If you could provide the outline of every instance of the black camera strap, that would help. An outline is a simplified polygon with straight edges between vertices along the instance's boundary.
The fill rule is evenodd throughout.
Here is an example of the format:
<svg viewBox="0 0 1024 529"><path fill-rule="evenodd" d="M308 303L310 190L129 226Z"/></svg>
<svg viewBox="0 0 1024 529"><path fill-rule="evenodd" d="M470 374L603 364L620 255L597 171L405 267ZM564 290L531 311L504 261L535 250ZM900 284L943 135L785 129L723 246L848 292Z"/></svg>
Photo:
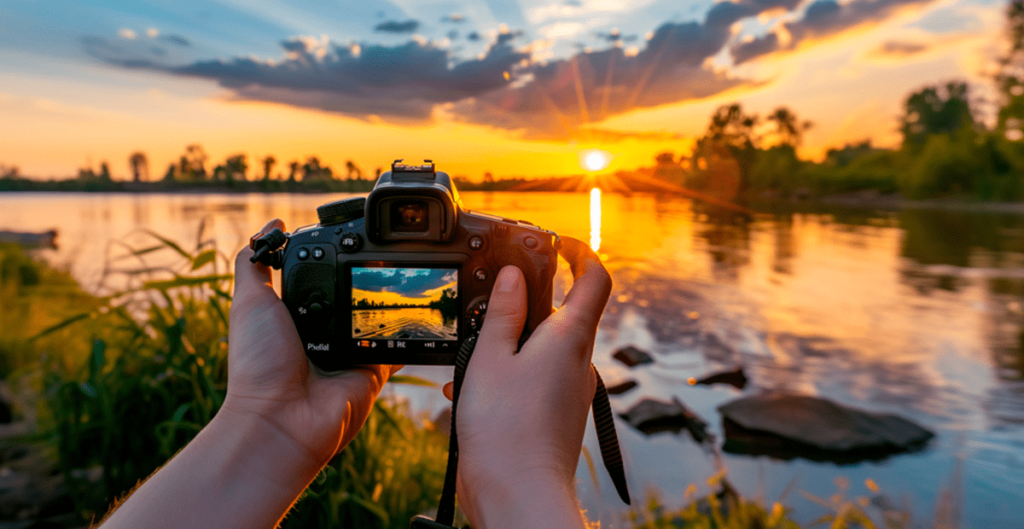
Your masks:
<svg viewBox="0 0 1024 529"><path fill-rule="evenodd" d="M411 523L411 529L452 529L454 521L457 469L458 461L457 410L459 398L467 367L478 338L473 336L465 340L456 355L454 370L449 453L445 478L436 520L431 520L423 516L415 516ZM597 382L592 407L603 463L609 474L621 499L629 506L630 501L621 454L607 391L603 382L596 368L592 366Z"/></svg>

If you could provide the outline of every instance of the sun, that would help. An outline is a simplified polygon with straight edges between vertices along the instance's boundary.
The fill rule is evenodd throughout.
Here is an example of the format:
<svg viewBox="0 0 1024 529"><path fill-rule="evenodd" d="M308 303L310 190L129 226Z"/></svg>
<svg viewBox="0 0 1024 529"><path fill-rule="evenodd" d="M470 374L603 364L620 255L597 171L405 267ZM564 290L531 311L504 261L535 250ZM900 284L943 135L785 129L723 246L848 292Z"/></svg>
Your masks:
<svg viewBox="0 0 1024 529"><path fill-rule="evenodd" d="M603 170L610 164L611 156L608 152L597 149L591 149L580 153L580 161L581 165L585 170L593 172Z"/></svg>

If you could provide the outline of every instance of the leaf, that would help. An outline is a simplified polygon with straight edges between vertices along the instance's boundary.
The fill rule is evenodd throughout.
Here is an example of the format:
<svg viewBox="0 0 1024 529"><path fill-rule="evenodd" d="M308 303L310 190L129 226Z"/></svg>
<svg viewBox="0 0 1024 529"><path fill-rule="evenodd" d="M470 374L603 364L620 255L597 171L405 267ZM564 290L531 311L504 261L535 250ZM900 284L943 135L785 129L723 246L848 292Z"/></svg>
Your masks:
<svg viewBox="0 0 1024 529"><path fill-rule="evenodd" d="M82 313L63 320L63 321L45 329L37 334L28 339L32 341L54 332L70 325L76 322L90 317L91 313Z"/></svg>
<svg viewBox="0 0 1024 529"><path fill-rule="evenodd" d="M429 387L440 387L437 383L420 377L405 375L394 375L389 378L388 382L395 384L402 384Z"/></svg>
<svg viewBox="0 0 1024 529"><path fill-rule="evenodd" d="M179 406L173 414L170 422L177 423L181 422L185 414L188 410L190 405L187 403Z"/></svg>
<svg viewBox="0 0 1024 529"><path fill-rule="evenodd" d="M215 261L216 257L216 251L212 249L202 252L192 260L192 265L191 270L194 271L199 269L206 265Z"/></svg>
<svg viewBox="0 0 1024 529"><path fill-rule="evenodd" d="M382 526L386 527L390 525L390 517L381 507L357 495L349 495L347 499L355 503L379 519Z"/></svg>
<svg viewBox="0 0 1024 529"><path fill-rule="evenodd" d="M177 276L174 280L148 281L143 283L144 289L166 290L174 288L196 286L205 284L216 283L220 281L231 279L233 276L229 274L211 274L200 276Z"/></svg>
<svg viewBox="0 0 1024 529"><path fill-rule="evenodd" d="M95 398L98 394L97 389L93 385L88 382L80 382L78 385L79 389L87 396L91 398Z"/></svg>
<svg viewBox="0 0 1024 529"><path fill-rule="evenodd" d="M95 384L102 372L105 361L105 351L106 345L104 341L99 339L94 339L93 344L92 352L90 356L89 371L89 381Z"/></svg>
<svg viewBox="0 0 1024 529"><path fill-rule="evenodd" d="M165 245L170 248L174 250L185 258L191 260L193 256L187 252L183 249L176 243L150 230L143 230L144 232L160 241Z"/></svg>

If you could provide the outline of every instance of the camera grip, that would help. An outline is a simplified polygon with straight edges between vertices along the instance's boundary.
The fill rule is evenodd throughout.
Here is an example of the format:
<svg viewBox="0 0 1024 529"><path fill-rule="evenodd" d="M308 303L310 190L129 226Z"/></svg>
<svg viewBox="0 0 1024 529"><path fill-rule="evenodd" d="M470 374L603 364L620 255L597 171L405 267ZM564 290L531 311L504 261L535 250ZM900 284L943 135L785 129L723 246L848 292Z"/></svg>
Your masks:
<svg viewBox="0 0 1024 529"><path fill-rule="evenodd" d="M535 329L552 313L553 291L553 279L557 264L557 253L549 239L535 250L529 250L518 244L502 245L495 250L494 256L498 269L510 265L515 266L521 270L526 280L528 305L528 313L523 333L520 340L520 344L526 341Z"/></svg>

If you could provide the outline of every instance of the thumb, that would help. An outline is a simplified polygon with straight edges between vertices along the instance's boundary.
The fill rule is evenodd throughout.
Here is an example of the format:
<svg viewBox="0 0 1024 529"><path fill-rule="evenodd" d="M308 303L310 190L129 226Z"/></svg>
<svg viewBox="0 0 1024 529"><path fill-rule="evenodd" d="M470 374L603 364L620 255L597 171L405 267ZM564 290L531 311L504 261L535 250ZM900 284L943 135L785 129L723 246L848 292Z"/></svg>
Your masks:
<svg viewBox="0 0 1024 529"><path fill-rule="evenodd" d="M524 326L527 314L527 290L522 272L516 266L505 266L498 275L492 290L478 344L478 350L483 349L487 357L510 355L515 354L518 342Z"/></svg>

